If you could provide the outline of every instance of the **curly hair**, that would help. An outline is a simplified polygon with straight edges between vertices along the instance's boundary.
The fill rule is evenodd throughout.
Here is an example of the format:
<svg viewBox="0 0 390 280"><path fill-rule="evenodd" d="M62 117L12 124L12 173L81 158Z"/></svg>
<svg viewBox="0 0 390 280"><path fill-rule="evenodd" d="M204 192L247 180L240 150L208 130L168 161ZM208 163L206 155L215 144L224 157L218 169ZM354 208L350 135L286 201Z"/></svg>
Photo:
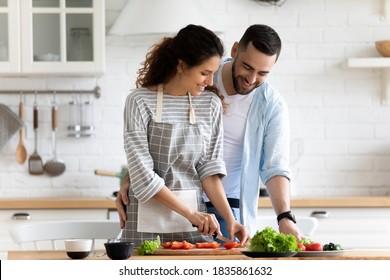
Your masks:
<svg viewBox="0 0 390 280"><path fill-rule="evenodd" d="M180 60L184 62L190 68L200 65L209 58L216 56L222 57L224 53L224 48L222 42L215 33L202 26L190 24L179 31L175 37L164 37L159 43L152 46L140 68L137 72L138 76L136 80L136 87L146 87L162 83L166 83L173 78L177 71L177 67ZM211 91L221 97L218 90L215 86L209 86L205 88Z"/></svg>

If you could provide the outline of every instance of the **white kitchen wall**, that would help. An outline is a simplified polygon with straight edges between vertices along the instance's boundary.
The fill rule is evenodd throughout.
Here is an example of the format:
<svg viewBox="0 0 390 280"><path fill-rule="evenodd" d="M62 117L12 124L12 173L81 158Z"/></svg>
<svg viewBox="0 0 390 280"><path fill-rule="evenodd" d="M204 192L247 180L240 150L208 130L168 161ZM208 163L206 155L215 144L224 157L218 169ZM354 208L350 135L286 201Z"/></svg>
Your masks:
<svg viewBox="0 0 390 280"><path fill-rule="evenodd" d="M374 44L376 40L390 39L390 21L380 21L382 0L288 0L280 7L261 4L250 0L201 0L198 5L203 5L227 31L221 37L226 45L226 54L229 55L232 43L240 38L247 26L256 23L264 23L278 30L283 42L282 54L269 78L272 83L282 94L289 104L291 120L293 195L300 196L363 196L390 195L390 107L380 105L381 71L373 69L348 68L345 63L349 57L378 57ZM0 77L0 89L91 89L99 84L103 96L99 99L92 98L95 108L95 137L75 139L67 137L67 104L73 96L56 96L60 105L59 130L57 134L59 157L66 162L66 172L60 177L34 176L28 173L28 163L21 165L16 163L14 153L19 140L16 133L0 152L0 197L100 196L108 196L119 187L119 179L95 176L94 169L104 169L118 172L125 161L122 142L122 116L125 97L134 84L137 69L151 43L128 37L108 36L106 44L107 71L103 76L95 78ZM38 151L45 161L51 158L50 109L51 95L40 95L38 99L40 110ZM25 95L27 136L25 140L29 154L33 153L32 106L34 97ZM0 101L18 112L19 95L0 95Z"/></svg>

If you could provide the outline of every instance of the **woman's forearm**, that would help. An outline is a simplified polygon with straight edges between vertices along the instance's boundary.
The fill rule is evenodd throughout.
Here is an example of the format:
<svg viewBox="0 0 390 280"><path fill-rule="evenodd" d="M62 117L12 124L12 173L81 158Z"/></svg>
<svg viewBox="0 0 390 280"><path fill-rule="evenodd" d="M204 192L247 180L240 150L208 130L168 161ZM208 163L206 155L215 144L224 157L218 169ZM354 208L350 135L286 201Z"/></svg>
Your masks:
<svg viewBox="0 0 390 280"><path fill-rule="evenodd" d="M171 191L165 186L151 199L155 199L166 206L168 208L176 212L186 218L189 219L191 215L195 212L191 209L184 203Z"/></svg>
<svg viewBox="0 0 390 280"><path fill-rule="evenodd" d="M232 223L236 220L233 215L229 204L227 200L225 192L223 188L222 181L218 175L214 175L208 177L202 181L203 188L205 193L224 220L228 223Z"/></svg>

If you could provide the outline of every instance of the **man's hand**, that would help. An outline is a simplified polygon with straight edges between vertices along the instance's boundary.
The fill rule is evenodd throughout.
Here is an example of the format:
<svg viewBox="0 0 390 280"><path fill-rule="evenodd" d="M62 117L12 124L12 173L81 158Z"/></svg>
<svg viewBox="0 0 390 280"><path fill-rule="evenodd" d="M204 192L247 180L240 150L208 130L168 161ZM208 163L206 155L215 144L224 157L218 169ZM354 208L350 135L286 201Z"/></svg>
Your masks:
<svg viewBox="0 0 390 280"><path fill-rule="evenodd" d="M115 202L117 209L119 217L120 223L121 228L124 228L126 219L127 219L126 211L125 206L129 204L128 191L129 191L130 183L129 176L127 172L126 174L123 178L121 184L121 186L116 199Z"/></svg>
<svg viewBox="0 0 390 280"><path fill-rule="evenodd" d="M279 223L279 232L286 234L290 234L294 235L297 239L297 240L301 240L304 237L302 233L295 223L292 221L286 218L283 218Z"/></svg>

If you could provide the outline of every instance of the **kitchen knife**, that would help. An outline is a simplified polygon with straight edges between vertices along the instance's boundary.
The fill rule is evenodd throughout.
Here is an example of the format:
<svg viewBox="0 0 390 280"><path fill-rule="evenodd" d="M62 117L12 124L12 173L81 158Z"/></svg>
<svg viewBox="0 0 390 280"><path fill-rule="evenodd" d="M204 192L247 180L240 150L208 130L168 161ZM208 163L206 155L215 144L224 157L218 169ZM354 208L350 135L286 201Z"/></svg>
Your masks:
<svg viewBox="0 0 390 280"><path fill-rule="evenodd" d="M233 242L231 240L223 236L218 234L215 232L214 231L213 237L221 240L227 243L229 242Z"/></svg>
<svg viewBox="0 0 390 280"><path fill-rule="evenodd" d="M232 242L231 240L221 235L217 234L217 232L214 232L212 236L214 237L212 238L216 238L221 240L227 243L228 242ZM193 224L192 225L192 226L198 228L198 226Z"/></svg>

